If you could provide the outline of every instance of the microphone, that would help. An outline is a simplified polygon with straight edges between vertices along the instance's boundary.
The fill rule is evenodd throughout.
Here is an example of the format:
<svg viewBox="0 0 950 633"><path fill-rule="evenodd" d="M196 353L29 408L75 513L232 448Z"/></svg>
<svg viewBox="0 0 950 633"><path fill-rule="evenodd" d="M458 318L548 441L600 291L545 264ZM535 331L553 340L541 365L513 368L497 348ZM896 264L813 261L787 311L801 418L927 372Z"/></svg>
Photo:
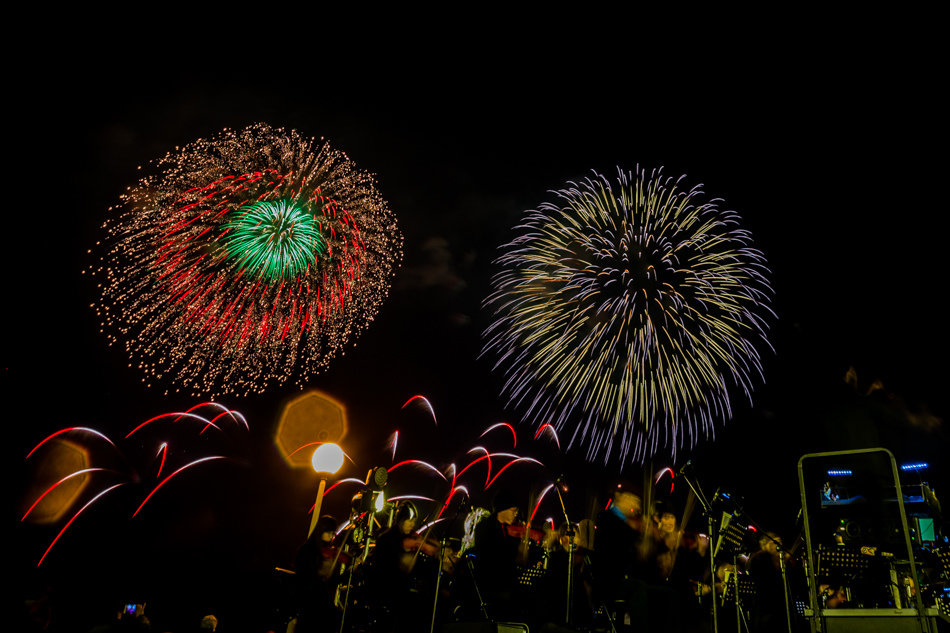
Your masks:
<svg viewBox="0 0 950 633"><path fill-rule="evenodd" d="M681 466L677 474L680 475L684 475L687 470L692 468L692 463L689 459L686 463Z"/></svg>

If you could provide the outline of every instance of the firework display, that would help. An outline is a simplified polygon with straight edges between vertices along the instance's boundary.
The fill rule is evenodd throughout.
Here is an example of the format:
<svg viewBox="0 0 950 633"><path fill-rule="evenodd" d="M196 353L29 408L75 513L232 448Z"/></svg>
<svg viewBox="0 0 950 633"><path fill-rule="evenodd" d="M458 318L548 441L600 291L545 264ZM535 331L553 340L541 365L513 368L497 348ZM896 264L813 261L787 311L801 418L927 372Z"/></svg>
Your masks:
<svg viewBox="0 0 950 633"><path fill-rule="evenodd" d="M122 196L125 213L104 225L108 233L107 251L92 272L101 278L102 299L96 307L111 342L120 342L148 377L167 378L186 391L211 395L263 390L270 382L283 382L294 374L299 384L323 367L373 320L401 258L402 239L393 216L368 174L357 169L345 154L297 133L258 124L239 131L226 130L213 140L201 139L158 160L159 174L147 176Z"/></svg>
<svg viewBox="0 0 950 633"><path fill-rule="evenodd" d="M700 185L687 191L660 171L619 172L615 183L599 174L556 192L558 203L545 203L526 213L497 262L503 269L493 278L493 292L485 304L493 310L493 321L484 334L484 351L495 353L506 377L503 389L510 401L539 425L551 422L571 440L587 447L587 459L646 460L664 447L675 451L713 433L715 424L731 418L730 389L739 388L750 398L754 383L762 378L760 350L768 346L766 333L771 293L764 256L751 246L751 235L740 227L737 213L719 208L717 199L705 200Z"/></svg>

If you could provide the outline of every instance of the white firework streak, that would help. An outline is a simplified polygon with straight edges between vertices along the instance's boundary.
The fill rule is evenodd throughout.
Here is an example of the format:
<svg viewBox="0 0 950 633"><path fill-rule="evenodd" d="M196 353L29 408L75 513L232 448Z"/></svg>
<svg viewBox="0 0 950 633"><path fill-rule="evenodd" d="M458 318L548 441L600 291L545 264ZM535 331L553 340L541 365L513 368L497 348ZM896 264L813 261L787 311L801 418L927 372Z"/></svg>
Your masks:
<svg viewBox="0 0 950 633"><path fill-rule="evenodd" d="M525 213L514 240L505 246L486 306L493 310L494 320L485 333L483 354L492 351L507 378L502 391L539 426L551 421L558 430L572 430L569 446L586 443L589 461L602 454L606 463L615 449L621 460L641 462L665 447L675 451L715 432L715 423L732 417L729 390L737 386L750 400L754 384L764 379L759 348L769 346L766 336L771 290L764 256L751 246L751 235L738 226L738 214L718 208L716 199L703 202L701 185L686 192L660 171L628 173L620 171L616 186L600 174L557 192L558 204L546 203Z"/></svg>

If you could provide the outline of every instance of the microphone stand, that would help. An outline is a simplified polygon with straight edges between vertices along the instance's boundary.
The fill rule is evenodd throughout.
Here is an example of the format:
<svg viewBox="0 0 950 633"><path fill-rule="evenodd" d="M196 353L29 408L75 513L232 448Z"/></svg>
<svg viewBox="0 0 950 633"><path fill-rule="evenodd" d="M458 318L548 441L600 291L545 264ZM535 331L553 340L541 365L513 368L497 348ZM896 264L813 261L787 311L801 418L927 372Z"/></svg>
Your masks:
<svg viewBox="0 0 950 633"><path fill-rule="evenodd" d="M712 512L712 507L699 486L687 473L687 467L692 463L688 461L681 469L679 474L683 477L693 492L700 503L707 518L710 543L709 551L710 567L710 579L713 587L712 598L712 610L713 632L718 633L718 625L717 602L714 589L716 576L715 563L713 552L715 540L715 524Z"/></svg>
<svg viewBox="0 0 950 633"><path fill-rule="evenodd" d="M472 581L473 586L474 586L479 603L479 607L486 621L492 622L488 613L487 604L484 599L481 591L479 587L473 563L471 558L466 555L466 561Z"/></svg>
<svg viewBox="0 0 950 633"><path fill-rule="evenodd" d="M461 513L467 503L463 500L449 524L443 532L440 541L439 557L437 563L438 568L434 599L433 600L432 616L431 620L430 633L435 633L435 628L438 602L439 598L441 581L443 574L443 564L447 544L448 534L455 521Z"/></svg>
<svg viewBox="0 0 950 633"><path fill-rule="evenodd" d="M599 607L606 616L612 633L618 633L614 620L609 607L604 599L600 597L599 602ZM584 558L592 583L595 587L598 586L597 580L595 574L596 565L592 565L589 553Z"/></svg>
<svg viewBox="0 0 950 633"><path fill-rule="evenodd" d="M733 551L733 561L734 571L730 572L726 571L723 587L723 592L721 596L717 596L717 599L722 600L722 607L727 608L727 602L731 594L733 600L735 600L736 622L736 629L737 633L744 631L749 632L749 626L741 603L740 586L740 576L738 572L738 553Z"/></svg>
<svg viewBox="0 0 950 633"><path fill-rule="evenodd" d="M772 537L764 530L740 507L739 511L744 513L750 524L754 526L759 533L765 535L776 547L779 559L779 566L783 584L785 608L788 632L792 633L792 623L790 597L785 559L786 554L792 556L791 552L785 549L781 543Z"/></svg>
<svg viewBox="0 0 950 633"><path fill-rule="evenodd" d="M343 633L349 600L350 591L353 581L353 574L356 564L356 559L351 561L349 573L349 578L346 590L340 624L339 633ZM365 534L365 546L362 559L362 562L365 562L368 555L371 537L370 533L372 525L372 512L366 512L365 515L368 519ZM358 517L357 521L354 525L353 530L359 529L357 524L361 521L363 517Z"/></svg>
<svg viewBox="0 0 950 633"><path fill-rule="evenodd" d="M785 559L786 554L791 555L778 541L771 537L767 537L776 545L780 566L780 571L783 582L783 589L787 624L789 633L792 633L791 608L790 601L790 597Z"/></svg>
<svg viewBox="0 0 950 633"><path fill-rule="evenodd" d="M567 526L567 530L566 535L569 540L568 553L567 578L567 602L565 618L565 624L569 629L572 624L572 613L573 591L574 555L576 547L574 538L575 534L573 525L569 518L564 501L560 485L555 481L555 486L561 507ZM562 546L559 542L557 546Z"/></svg>

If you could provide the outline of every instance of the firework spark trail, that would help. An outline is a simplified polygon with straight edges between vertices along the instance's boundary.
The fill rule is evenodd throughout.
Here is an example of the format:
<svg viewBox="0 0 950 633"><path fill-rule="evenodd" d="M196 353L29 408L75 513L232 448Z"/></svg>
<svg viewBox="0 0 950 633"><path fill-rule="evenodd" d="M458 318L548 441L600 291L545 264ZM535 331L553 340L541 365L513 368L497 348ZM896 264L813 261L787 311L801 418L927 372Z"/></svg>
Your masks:
<svg viewBox="0 0 950 633"><path fill-rule="evenodd" d="M191 467L203 462L220 459L225 459L225 456L209 456L194 461L176 470L158 484L155 487L146 497L135 511L132 516L134 518L151 497L167 482L172 478L181 472Z"/></svg>
<svg viewBox="0 0 950 633"><path fill-rule="evenodd" d="M495 424L491 426L482 433L480 437L484 437L488 433L493 430L497 428L504 427L508 428L512 434L513 438L513 448L516 448L517 444L517 437L516 432L514 428L511 424L503 422Z"/></svg>
<svg viewBox="0 0 950 633"><path fill-rule="evenodd" d="M301 385L318 372L374 319L402 255L402 239L394 218L369 175L357 169L345 154L331 149L326 143L259 123L239 131L226 130L216 138L198 140L157 160L158 174L146 176L123 196L124 214L104 225L109 237L100 264L89 269L98 279L103 297L95 307L111 343L120 343L146 375L143 381L170 379L176 389L205 394L261 392L271 383L294 379Z"/></svg>
<svg viewBox="0 0 950 633"><path fill-rule="evenodd" d="M448 507L450 503L452 498L456 492L462 492L465 496L469 496L469 492L467 488L463 486L453 486L448 495L437 516L437 517L441 517L444 512Z"/></svg>
<svg viewBox="0 0 950 633"><path fill-rule="evenodd" d="M403 409L409 404L415 400L420 399L426 406L428 410L432 416L433 422L438 425L434 409L428 399L421 395L415 395L406 402L400 409Z"/></svg>
<svg viewBox="0 0 950 633"><path fill-rule="evenodd" d="M405 460L394 465L387 470L391 472L397 468L407 464L413 465L417 465L432 471L439 475L444 480L448 481L445 475L437 468L431 464L421 460L412 459L408 460Z"/></svg>
<svg viewBox="0 0 950 633"><path fill-rule="evenodd" d="M361 485L365 484L362 480L354 478L346 478L336 482L327 488L324 493L324 498L328 493L339 485L345 483L355 483ZM312 514L316 506L316 502L314 502L308 511L308 514Z"/></svg>
<svg viewBox="0 0 950 633"><path fill-rule="evenodd" d="M654 486L656 486L665 473L669 472L671 480L670 494L672 494L674 486L675 480L675 474L671 467L664 467L657 473L654 482Z"/></svg>
<svg viewBox="0 0 950 633"><path fill-rule="evenodd" d="M313 442L309 442L302 445L293 451L288 455L288 459L297 453L306 448L312 446L316 446L320 445L324 443L323 441L315 441Z"/></svg>
<svg viewBox="0 0 950 633"><path fill-rule="evenodd" d="M68 427L55 432L44 439L31 450L26 457L27 459L46 442L59 435L68 432L79 431L87 433L100 437L114 447L116 446L107 436L93 429L85 427Z"/></svg>
<svg viewBox="0 0 950 633"><path fill-rule="evenodd" d="M167 443L162 443L159 448L159 452L161 455L161 460L160 464L156 478L161 477L161 473L163 469L167 455Z"/></svg>
<svg viewBox="0 0 950 633"><path fill-rule="evenodd" d="M509 462L500 468L496 474L486 486L486 491L496 479L509 467L517 463L524 462L528 462L537 464L543 466L542 462L530 457L519 457Z"/></svg>
<svg viewBox="0 0 950 633"><path fill-rule="evenodd" d="M37 566L39 567L52 548L67 529L78 516L100 498L109 492L120 486L124 485L124 483L120 483L105 489L88 502L70 519L53 540L38 562Z"/></svg>
<svg viewBox="0 0 950 633"><path fill-rule="evenodd" d="M230 415L230 411L225 411L220 413L208 422L202 429L199 434L203 434L208 428L214 428L220 430L220 428L213 423L225 416L231 417L233 420L233 416Z"/></svg>
<svg viewBox="0 0 950 633"><path fill-rule="evenodd" d="M477 463L483 460L487 460L486 488L490 478L491 472L491 460L492 454L488 452L485 448L479 446L469 450L469 453L480 450L485 452L485 455L472 461L453 476L453 482L472 466Z"/></svg>
<svg viewBox="0 0 950 633"><path fill-rule="evenodd" d="M599 174L557 192L559 204L545 203L527 213L497 263L501 265L486 305L494 310L494 321L486 331L483 354L492 351L507 377L503 389L512 405L523 409L528 419L552 421L558 430L572 429L569 445L586 444L588 460L602 455L606 463L615 452L620 460L645 461L663 446L675 451L715 432L715 423L731 418L730 388L737 387L749 398L755 381L763 380L759 347L768 347L766 318L774 315L768 306L771 293L764 256L752 247L749 232L738 228L738 214L718 208L716 199L703 203L701 186L685 191L660 171L628 173L620 172L615 184Z"/></svg>
<svg viewBox="0 0 950 633"><path fill-rule="evenodd" d="M540 494L533 510L528 520L529 522L533 522L534 518L539 507L545 496L550 490L554 488L555 484L551 482Z"/></svg>
<svg viewBox="0 0 950 633"><path fill-rule="evenodd" d="M491 475L491 459L494 457L511 457L513 461L505 465L502 469L498 471L498 474L514 462L522 460L528 460L541 464L537 460L520 456L512 453L490 453L484 448L479 446L469 450L469 453L477 450L481 450L487 452L483 456L475 459L459 471L453 478L453 483L466 471L472 466L483 460L487 460L487 465L486 480L484 490L488 488L497 476L494 479Z"/></svg>
<svg viewBox="0 0 950 633"><path fill-rule="evenodd" d="M364 484L363 480L355 478L345 478L336 482L327 488L324 493L326 495L332 490L339 485L345 483L356 483L361 485Z"/></svg>
<svg viewBox="0 0 950 633"><path fill-rule="evenodd" d="M546 430L551 435L559 451L560 449L560 444L556 429L552 425L548 423L539 427L534 437L536 441Z"/></svg>
<svg viewBox="0 0 950 633"><path fill-rule="evenodd" d="M21 519L21 523L29 514L40 502L45 496L58 486L73 477L86 473L100 471L118 472L102 468L88 468L86 469L82 469L65 476L51 486L37 498L35 502L29 508Z"/></svg>
<svg viewBox="0 0 950 633"><path fill-rule="evenodd" d="M244 425L245 429L249 431L249 425L245 417L239 412L228 408L215 402L208 402L203 405L218 409L230 417L237 423Z"/></svg>
<svg viewBox="0 0 950 633"><path fill-rule="evenodd" d="M417 534L421 534L430 529L436 524L450 519L448 516L443 518L438 518L428 523L422 525L414 532Z"/></svg>
<svg viewBox="0 0 950 633"><path fill-rule="evenodd" d="M131 431L125 436L126 439L150 423L161 419L176 416L173 423L184 418L195 420L205 423L201 433L209 426L211 426L218 430L221 430L207 419L199 415L186 412L172 412L158 415L140 424Z"/></svg>
<svg viewBox="0 0 950 633"><path fill-rule="evenodd" d="M249 425L245 417L239 412L228 408L214 401L209 401L207 402L203 402L193 406L185 411L186 414L203 407L207 407L215 409L222 413L229 415L235 422L244 424L245 428L249 431ZM175 423L181 418L176 418ZM218 415L215 420L222 416Z"/></svg>
<svg viewBox="0 0 950 633"><path fill-rule="evenodd" d="M417 500L422 501L434 502L435 498L418 495L399 495L388 498L388 501Z"/></svg>

